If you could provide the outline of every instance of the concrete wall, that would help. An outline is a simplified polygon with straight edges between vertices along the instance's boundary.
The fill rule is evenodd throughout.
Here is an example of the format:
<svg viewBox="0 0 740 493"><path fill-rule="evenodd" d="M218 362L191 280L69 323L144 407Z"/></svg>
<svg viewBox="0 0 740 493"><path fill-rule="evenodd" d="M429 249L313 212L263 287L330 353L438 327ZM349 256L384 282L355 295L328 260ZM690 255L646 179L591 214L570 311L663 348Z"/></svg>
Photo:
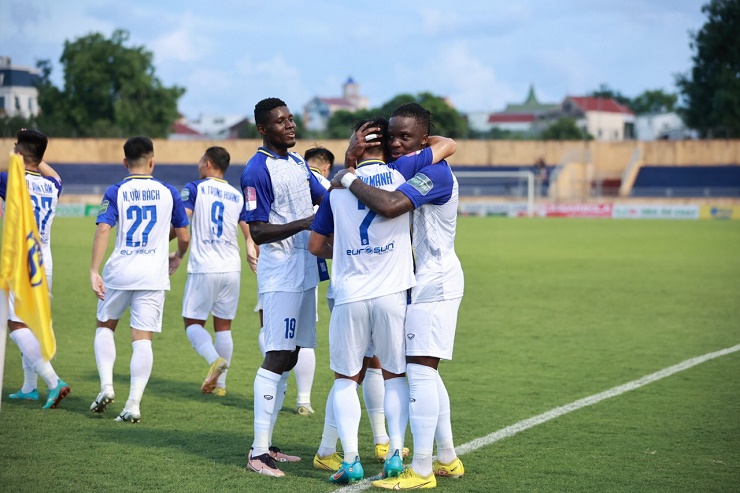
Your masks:
<svg viewBox="0 0 740 493"><path fill-rule="evenodd" d="M542 158L550 165L559 164L567 153L588 151L592 157L594 177L620 177L628 165L633 152L638 147L641 151L641 161L646 164L671 166L694 165L740 164L740 140L684 141L661 141L647 142L633 141L611 142L463 140L458 142L457 152L450 160L451 164L481 166L516 165L527 166ZM46 154L46 160L51 163L102 163L121 164L123 139L51 139ZM158 165L196 163L204 150L211 145L221 145L230 152L233 164L244 163L253 156L261 140L239 140L222 141L189 141L155 140L155 158ZM347 140L310 141L301 139L293 149L300 153L316 144L325 146L335 154L337 164L343 163ZM0 149L12 150L15 139L0 139ZM7 167L7 159L0 158L0 167Z"/></svg>

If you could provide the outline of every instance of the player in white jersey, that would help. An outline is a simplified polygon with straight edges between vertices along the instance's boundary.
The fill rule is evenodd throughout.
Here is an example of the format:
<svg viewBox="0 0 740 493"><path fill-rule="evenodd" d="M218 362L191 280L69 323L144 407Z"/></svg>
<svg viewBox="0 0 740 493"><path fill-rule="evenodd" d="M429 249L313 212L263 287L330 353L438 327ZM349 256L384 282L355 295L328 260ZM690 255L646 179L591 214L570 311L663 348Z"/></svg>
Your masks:
<svg viewBox="0 0 740 493"><path fill-rule="evenodd" d="M41 258L45 268L48 287L51 295L53 264L51 250L51 229L58 199L62 189L61 178L43 159L48 142L46 135L34 130L23 129L17 133L15 151L23 157L26 174L26 182L32 203L42 248ZM50 362L43 360L39 343L32 331L14 312L14 300L12 293L9 298L8 326L11 338L18 346L21 352L24 372L24 383L19 391L9 395L10 399L38 400L37 380L40 375L49 388L48 398L43 408L54 408L70 392L70 388L56 373ZM3 171L0 175L0 198L6 199L8 173Z"/></svg>
<svg viewBox="0 0 740 493"><path fill-rule="evenodd" d="M388 150L395 163L390 163L410 179L393 193L366 186L358 180L344 179L352 192L371 209L387 217L392 217L412 210L412 234L415 256L417 286L413 290L406 317L407 357L407 371L410 388L410 421L414 443L413 463L399 477L375 481L374 486L390 489L430 488L437 484L435 476L461 477L465 470L454 449L450 418L449 395L437 371L440 359L451 359L458 311L464 288L462 268L454 250L454 244L458 199L457 181L446 162L433 163L452 154L456 147L453 140L429 136L431 129L431 114L417 103L410 103L395 109L389 123ZM365 127L352 138L359 151L365 146L364 135L375 130ZM433 463L432 454L436 438L438 460Z"/></svg>
<svg viewBox="0 0 740 493"><path fill-rule="evenodd" d="M209 147L198 162L199 180L186 184L181 193L185 209L191 224L191 249L187 268L188 274L183 301L183 315L186 334L193 348L209 364L209 371L201 387L203 394L212 393L217 396L226 396L226 376L233 352L231 324L236 314L240 289L241 259L237 236L240 228L246 240L249 241L249 235L243 195L222 178L230 163L230 154L222 147ZM212 312L215 342L204 327L207 319Z"/></svg>
<svg viewBox="0 0 740 493"><path fill-rule="evenodd" d="M187 250L190 239L187 216L180 195L174 187L155 180L151 175L154 165L154 153L152 141L145 137L132 137L123 145L125 157L123 162L129 172L129 177L106 189L97 218L97 228L93 245L90 277L92 289L98 298L96 335L94 341L94 350L101 383L101 391L90 407L91 412L101 413L114 401L113 370L116 354L114 331L123 312L129 307L133 352L130 365L131 382L128 400L116 421L139 422L141 417L140 403L153 366L152 333L161 331L165 293L170 287L169 275L175 272ZM105 265L102 277L99 272L111 229L117 226L115 246ZM177 249L173 256L168 255L171 225L177 238Z"/></svg>
<svg viewBox="0 0 740 493"><path fill-rule="evenodd" d="M401 215L391 219L377 215L346 190L330 191L322 202L313 222L309 250L318 256L333 259L331 288L334 299L329 331L331 368L335 373L335 381L328 398L332 401L335 419L346 459L337 472L328 478L334 483L346 483L362 479L364 475L359 456L358 435L361 411L357 389L370 349L379 358L385 381L385 405L390 435L390 448L397 453L395 475L399 474L403 468L400 457L407 423L408 404L408 386L405 378L404 325L407 290L415 284L407 216ZM367 184L386 190L394 190L406 181L399 172L387 166L383 159L383 147L367 148L357 168L357 176ZM376 117L369 121L383 132L388 123L383 117Z"/></svg>
<svg viewBox="0 0 740 493"><path fill-rule="evenodd" d="M274 461L289 462L298 461L299 457L286 455L272 445L272 431L284 399L289 371L295 366L300 347L316 347L316 289L319 279L317 259L308 252L309 229L313 218L313 205L319 202L326 191L311 172L300 155L287 151L296 143L295 126L292 115L284 102L277 98L266 98L255 105L255 120L258 132L263 136L263 145L247 164L242 176L241 185L246 199L247 219L254 242L260 246L260 255L257 273L259 295L263 306L265 337L265 358L254 380L254 440L248 459L247 469L262 474L277 477L285 476Z"/></svg>

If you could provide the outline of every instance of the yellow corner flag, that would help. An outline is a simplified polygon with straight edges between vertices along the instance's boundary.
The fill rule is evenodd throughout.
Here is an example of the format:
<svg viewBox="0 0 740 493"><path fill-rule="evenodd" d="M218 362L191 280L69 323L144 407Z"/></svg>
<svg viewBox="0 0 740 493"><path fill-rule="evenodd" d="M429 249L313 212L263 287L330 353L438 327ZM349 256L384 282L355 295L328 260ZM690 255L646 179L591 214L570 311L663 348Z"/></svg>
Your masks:
<svg viewBox="0 0 740 493"><path fill-rule="evenodd" d="M21 156L12 152L10 159L6 197L6 203L0 263L0 289L13 292L15 313L32 331L40 343L43 358L47 361L52 359L56 351L56 343L52 327L49 293L42 256L40 239L29 192L26 183L24 167Z"/></svg>

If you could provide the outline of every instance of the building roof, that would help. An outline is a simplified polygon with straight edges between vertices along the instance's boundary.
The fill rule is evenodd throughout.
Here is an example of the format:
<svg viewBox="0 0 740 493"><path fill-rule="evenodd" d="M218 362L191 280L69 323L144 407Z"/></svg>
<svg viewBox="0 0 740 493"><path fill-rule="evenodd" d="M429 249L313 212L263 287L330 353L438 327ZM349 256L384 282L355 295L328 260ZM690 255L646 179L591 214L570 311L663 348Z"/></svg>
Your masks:
<svg viewBox="0 0 740 493"><path fill-rule="evenodd" d="M342 106L352 108L354 108L353 104L348 100L344 98L326 98L320 97L319 100L320 100L328 105L335 106Z"/></svg>
<svg viewBox="0 0 740 493"><path fill-rule="evenodd" d="M190 127L186 124L180 121L176 121L172 126L171 133L180 135L184 135L201 136L202 134Z"/></svg>
<svg viewBox="0 0 740 493"><path fill-rule="evenodd" d="M569 100L583 112L593 111L613 113L634 114L628 107L619 103L614 98L580 97L568 96L565 101Z"/></svg>
<svg viewBox="0 0 740 493"><path fill-rule="evenodd" d="M527 97L523 103L519 104L507 104L504 113L523 114L529 113L532 114L537 114L555 110L559 105L552 103L542 103L537 99L534 86L530 85Z"/></svg>
<svg viewBox="0 0 740 493"><path fill-rule="evenodd" d="M530 123L536 120L536 115L531 113L522 113L518 114L514 113L501 112L497 113L490 114L488 119L488 123Z"/></svg>

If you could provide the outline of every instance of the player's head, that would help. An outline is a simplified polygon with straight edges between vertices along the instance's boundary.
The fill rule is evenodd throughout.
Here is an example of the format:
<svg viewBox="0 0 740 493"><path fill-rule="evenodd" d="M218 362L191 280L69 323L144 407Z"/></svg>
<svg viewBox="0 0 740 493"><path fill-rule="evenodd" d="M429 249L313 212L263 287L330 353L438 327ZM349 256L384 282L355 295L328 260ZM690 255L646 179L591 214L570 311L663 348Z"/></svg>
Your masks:
<svg viewBox="0 0 740 493"><path fill-rule="evenodd" d="M48 144L48 140L47 136L37 130L22 129L17 134L17 138L15 146L15 151L23 157L25 165L30 165L37 166L43 159L44 154Z"/></svg>
<svg viewBox="0 0 740 493"><path fill-rule="evenodd" d="M388 135L388 120L381 116L376 116L355 122L353 129L354 132L358 131L364 124L369 124L369 127L377 127L380 129L377 133L375 138L368 141L369 142L378 142L382 145L379 146L367 148L360 159L377 158L384 158Z"/></svg>
<svg viewBox="0 0 740 493"><path fill-rule="evenodd" d="M227 150L222 147L216 146L208 148L200 159L198 166L200 178L204 178L210 176L222 177L228 168L230 163L230 155Z"/></svg>
<svg viewBox="0 0 740 493"><path fill-rule="evenodd" d="M304 159L310 167L318 169L325 178L328 178L335 158L332 152L325 148L318 145L307 150L304 154Z"/></svg>
<svg viewBox="0 0 740 493"><path fill-rule="evenodd" d="M394 160L408 153L419 150L428 145L428 138L433 126L432 118L430 112L417 103L409 103L400 106L394 110L389 121L388 136L388 151L391 159Z"/></svg>
<svg viewBox="0 0 740 493"><path fill-rule="evenodd" d="M294 122L293 117L285 102L277 98L268 98L260 101L255 105L254 114L256 126L258 131L263 137L263 144L269 149L278 152L282 154L287 153L287 149L294 146L296 142L295 130L296 126Z"/></svg>
<svg viewBox="0 0 740 493"><path fill-rule="evenodd" d="M149 138L142 136L130 137L123 146L125 158L124 164L130 171L145 172L150 172L154 164L154 154L153 143Z"/></svg>

